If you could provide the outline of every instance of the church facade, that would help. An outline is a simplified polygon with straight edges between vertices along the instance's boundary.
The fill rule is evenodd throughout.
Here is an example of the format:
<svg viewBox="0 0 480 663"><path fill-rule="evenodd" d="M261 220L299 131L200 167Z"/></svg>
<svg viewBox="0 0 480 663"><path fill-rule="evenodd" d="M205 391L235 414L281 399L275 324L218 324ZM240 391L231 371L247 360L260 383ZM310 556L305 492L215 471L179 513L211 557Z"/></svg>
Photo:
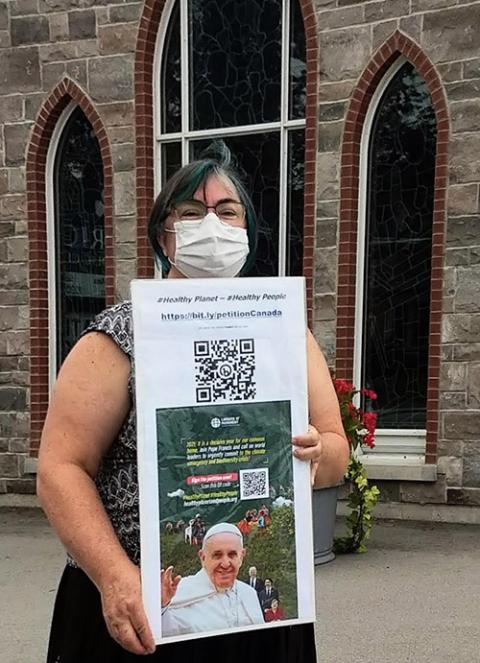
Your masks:
<svg viewBox="0 0 480 663"><path fill-rule="evenodd" d="M146 230L151 203L169 175L215 141L225 141L253 198L260 222L256 276L305 275L309 321L335 376L377 393L377 401L360 405L378 411L377 446L364 457L370 475L381 488L384 514L480 521L480 101L480 2L473 0L147 0L139 2L100 0L3 0L0 5L0 504L34 504L36 457L49 396L58 368L82 329L104 307L129 297L129 280L155 275Z"/></svg>

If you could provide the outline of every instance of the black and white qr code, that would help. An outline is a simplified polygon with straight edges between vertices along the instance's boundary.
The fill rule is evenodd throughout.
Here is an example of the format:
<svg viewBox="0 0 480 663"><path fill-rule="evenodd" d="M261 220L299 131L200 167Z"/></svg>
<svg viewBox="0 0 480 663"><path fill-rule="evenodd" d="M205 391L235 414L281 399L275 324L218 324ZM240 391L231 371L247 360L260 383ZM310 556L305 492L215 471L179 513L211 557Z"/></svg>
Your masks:
<svg viewBox="0 0 480 663"><path fill-rule="evenodd" d="M240 500L251 499L261 499L269 497L269 479L268 468L260 468L262 469L240 470Z"/></svg>
<svg viewBox="0 0 480 663"><path fill-rule="evenodd" d="M253 339L225 339L221 340L194 341L194 350L196 395L196 402L201 403L215 402L220 400L239 401L253 399L256 394L255 369L255 348Z"/></svg>

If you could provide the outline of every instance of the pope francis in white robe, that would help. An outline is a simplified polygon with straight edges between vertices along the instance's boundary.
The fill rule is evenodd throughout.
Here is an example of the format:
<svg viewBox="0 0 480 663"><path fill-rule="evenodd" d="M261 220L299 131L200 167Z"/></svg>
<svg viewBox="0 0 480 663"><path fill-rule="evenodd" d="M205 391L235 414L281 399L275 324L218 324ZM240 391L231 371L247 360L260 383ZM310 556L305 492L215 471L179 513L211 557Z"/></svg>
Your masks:
<svg viewBox="0 0 480 663"><path fill-rule="evenodd" d="M238 627L265 623L256 591L247 584L236 579L244 557L243 538L237 527L227 523L221 523L209 529L205 536L199 555L202 562L202 569L194 575L171 581L171 571L167 581L171 588L170 594L162 589L162 632L165 637L198 632L222 631Z"/></svg>

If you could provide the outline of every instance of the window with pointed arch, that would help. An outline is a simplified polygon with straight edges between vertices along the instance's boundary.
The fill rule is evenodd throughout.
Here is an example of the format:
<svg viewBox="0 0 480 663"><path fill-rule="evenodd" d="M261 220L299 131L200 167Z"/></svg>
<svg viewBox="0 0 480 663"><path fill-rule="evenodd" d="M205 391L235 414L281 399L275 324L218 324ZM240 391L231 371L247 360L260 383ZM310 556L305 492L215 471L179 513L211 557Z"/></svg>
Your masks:
<svg viewBox="0 0 480 663"><path fill-rule="evenodd" d="M155 79L156 192L176 169L194 159L215 139L222 139L232 152L234 162L251 194L259 219L259 243L255 275L302 275L303 249L304 141L305 123L306 61L304 24L298 0L232 0L219 3L215 0L170 0L165 6L156 44Z"/></svg>
<svg viewBox="0 0 480 663"><path fill-rule="evenodd" d="M73 110L67 109L60 121L53 166L53 203L50 210L49 239L50 251L55 253L49 261L51 266L49 282L50 301L54 300L51 317L52 337L50 352L50 362L55 373L78 337L95 315L104 308L106 302L105 279L104 214L103 198L104 184L102 159L98 141L91 124L81 109L73 105Z"/></svg>
<svg viewBox="0 0 480 663"><path fill-rule="evenodd" d="M382 438L386 443L393 430L397 433L396 439L390 441L390 451L424 452L427 408L427 378L428 374L432 232L437 125L432 100L425 81L408 61L401 59L391 69L372 100L362 139L361 198L360 205L357 316L357 347L355 369L357 383L377 393L379 451L383 451Z"/></svg>

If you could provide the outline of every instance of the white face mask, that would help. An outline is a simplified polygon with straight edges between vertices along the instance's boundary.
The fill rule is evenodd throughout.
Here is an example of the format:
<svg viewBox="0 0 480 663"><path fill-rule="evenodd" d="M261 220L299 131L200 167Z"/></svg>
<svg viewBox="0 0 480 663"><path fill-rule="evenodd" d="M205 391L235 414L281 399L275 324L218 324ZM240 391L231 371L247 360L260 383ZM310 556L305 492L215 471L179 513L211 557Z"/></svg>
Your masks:
<svg viewBox="0 0 480 663"><path fill-rule="evenodd" d="M200 221L182 221L174 223L174 230L164 229L168 232L174 232L176 236L176 242L175 261L170 261L183 275L189 278L197 278L210 277L225 278L237 276L246 262L249 251L248 237L246 229L228 225L222 222L215 213L210 212Z"/></svg>

